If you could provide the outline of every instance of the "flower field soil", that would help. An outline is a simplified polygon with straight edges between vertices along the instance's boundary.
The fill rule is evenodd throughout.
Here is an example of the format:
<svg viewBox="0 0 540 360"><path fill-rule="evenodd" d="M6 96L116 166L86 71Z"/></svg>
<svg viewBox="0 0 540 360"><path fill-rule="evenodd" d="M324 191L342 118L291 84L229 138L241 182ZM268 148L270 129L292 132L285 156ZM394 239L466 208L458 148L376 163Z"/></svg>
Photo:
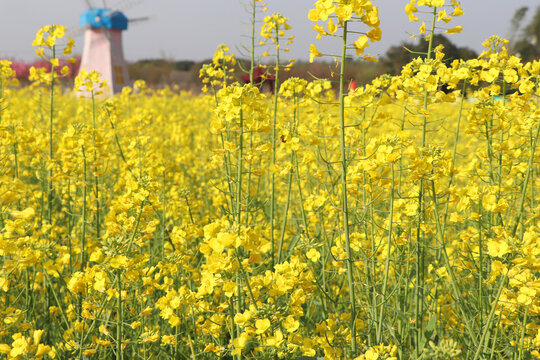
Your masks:
<svg viewBox="0 0 540 360"><path fill-rule="evenodd" d="M505 39L490 37L478 59L446 61L443 47L430 47L428 53L405 66L399 76L383 75L367 85L348 90L344 70L352 54L373 60L364 50L381 36L377 8L367 0L334 1L319 0L309 14L319 37L333 35L343 44L338 60L339 85L323 79L308 81L294 77L280 83L280 73L293 65L280 63L280 55L293 40L287 18L277 14L265 17L260 35L274 64L269 66L277 94L261 92L255 83L239 84L233 76L235 57L224 44L200 73L207 91L203 96L171 89L151 90L141 81L106 99L107 87L95 72L81 72L75 80L76 91L61 89L56 79L66 75L55 56L65 32L62 26L43 27L36 38L37 53L51 62L51 70L30 70L32 85L25 88L15 85L9 61L0 62L0 359L422 359L540 359L540 248L538 220L540 201L540 150L537 143L540 129L540 62L525 63L508 52ZM457 1L421 0L410 2L405 11L414 20L422 7L434 16L418 30L432 36L437 26L463 13ZM252 24L260 14L260 1L252 1ZM312 44L311 57L326 56ZM459 26L446 29L450 33L460 31ZM257 66L252 60L251 79Z"/></svg>

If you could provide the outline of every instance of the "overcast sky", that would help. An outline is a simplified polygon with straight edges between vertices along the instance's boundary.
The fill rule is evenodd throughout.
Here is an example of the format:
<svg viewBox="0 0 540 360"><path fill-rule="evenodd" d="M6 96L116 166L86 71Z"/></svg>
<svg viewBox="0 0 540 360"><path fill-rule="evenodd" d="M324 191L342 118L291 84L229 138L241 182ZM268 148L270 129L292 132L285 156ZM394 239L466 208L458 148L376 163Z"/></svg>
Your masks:
<svg viewBox="0 0 540 360"><path fill-rule="evenodd" d="M173 60L203 60L211 57L217 45L225 42L238 54L243 44L248 44L249 25L249 15L245 12L241 0L154 0L136 1L124 11L129 18L148 16L148 21L132 24L124 34L124 52L128 61L155 58L167 58ZM35 58L31 44L37 30L44 24L61 24L71 28L78 27L79 15L88 7L84 0L0 0L0 58L20 59L29 61ZM493 34L508 36L510 21L516 9L522 6L530 6L528 20L539 4L540 0L461 0L465 15L452 21L450 25L463 25L462 34L451 35L451 40L460 46L467 46L479 51L483 40ZM309 44L315 42L320 51L327 53L336 52L337 42L316 42L315 34L307 17L308 10L313 7L314 0L267 0L268 11L265 15L278 12L287 17L296 37L288 56L307 60ZM409 0L373 0L379 9L383 39L366 50L369 54L382 55L390 47L408 39L408 33L415 32L419 25L409 22L402 9ZM83 46L83 37L78 35L74 52L81 53ZM109 0L105 3L112 8L126 0ZM92 6L103 6L103 0L91 0Z"/></svg>

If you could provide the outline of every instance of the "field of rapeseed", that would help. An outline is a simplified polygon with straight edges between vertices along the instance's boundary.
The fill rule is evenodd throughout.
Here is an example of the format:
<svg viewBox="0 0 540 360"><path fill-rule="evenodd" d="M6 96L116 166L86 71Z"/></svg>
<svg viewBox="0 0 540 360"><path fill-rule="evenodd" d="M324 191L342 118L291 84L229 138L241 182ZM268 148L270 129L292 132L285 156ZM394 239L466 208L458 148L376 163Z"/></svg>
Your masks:
<svg viewBox="0 0 540 360"><path fill-rule="evenodd" d="M280 84L280 73L292 67L281 63L279 56L294 40L286 18L278 14L265 17L260 34L275 65L276 95L261 93L255 85L239 85L232 70L236 57L223 45L216 52L213 62L200 71L208 92L200 96L168 89L149 90L142 81L107 100L100 95L105 88L96 73L79 73L75 87L87 97L79 98L56 82L68 72L60 68L56 52L70 53L71 41L65 46L63 26L44 27L33 42L40 57L49 58L54 71L32 70L32 86L21 88L13 83L10 62L0 61L0 359L309 359L540 359L539 196L540 62L525 63L508 53L505 40L493 36L484 43L485 51L476 59L446 61L442 47L434 47L403 68L401 76L383 76L363 87L348 89L343 73L351 56L364 56L368 44L381 38L377 8L367 0L318 0L308 15L319 37L332 36L342 44L342 54L336 56L341 76L337 92L329 80L291 78ZM412 0L404 10L423 36L461 31L446 24L463 12L457 1ZM252 0L254 26L263 4ZM311 46L311 58L323 56L315 44Z"/></svg>

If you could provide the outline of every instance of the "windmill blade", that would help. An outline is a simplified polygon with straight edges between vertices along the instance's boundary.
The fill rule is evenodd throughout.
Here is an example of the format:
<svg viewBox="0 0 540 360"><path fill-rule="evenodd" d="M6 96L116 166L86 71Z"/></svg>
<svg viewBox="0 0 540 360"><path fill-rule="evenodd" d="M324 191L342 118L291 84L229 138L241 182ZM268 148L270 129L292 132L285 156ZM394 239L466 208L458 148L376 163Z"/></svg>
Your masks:
<svg viewBox="0 0 540 360"><path fill-rule="evenodd" d="M81 27L77 25L76 26L72 26L68 27L68 28L65 35L66 38L73 38L77 37L81 35L85 32L86 28ZM90 11L95 14L94 8L91 3L90 0L85 0L85 2L87 6Z"/></svg>
<svg viewBox="0 0 540 360"><path fill-rule="evenodd" d="M129 23L131 23L147 21L151 18L147 16L144 17L132 18L128 19Z"/></svg>
<svg viewBox="0 0 540 360"><path fill-rule="evenodd" d="M90 9L88 10L93 10L94 8L90 2L89 0L85 0L86 3L88 8Z"/></svg>
<svg viewBox="0 0 540 360"><path fill-rule="evenodd" d="M118 4L111 10L112 12L117 11L122 11L137 5L143 2L143 0L124 0Z"/></svg>
<svg viewBox="0 0 540 360"><path fill-rule="evenodd" d="M150 20L152 18L148 17L142 17L140 18L128 19L130 26L131 27L135 26L135 27L144 23L145 22Z"/></svg>
<svg viewBox="0 0 540 360"><path fill-rule="evenodd" d="M84 33L86 29L82 27L73 26L73 27L68 28L68 31L67 29L65 38L74 38L79 36Z"/></svg>

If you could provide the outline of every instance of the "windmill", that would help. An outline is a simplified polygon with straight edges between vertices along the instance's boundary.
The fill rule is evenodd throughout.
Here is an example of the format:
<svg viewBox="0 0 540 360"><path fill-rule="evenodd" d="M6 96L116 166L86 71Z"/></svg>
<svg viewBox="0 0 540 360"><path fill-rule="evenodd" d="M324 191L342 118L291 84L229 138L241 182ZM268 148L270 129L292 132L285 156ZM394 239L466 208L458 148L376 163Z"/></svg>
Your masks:
<svg viewBox="0 0 540 360"><path fill-rule="evenodd" d="M129 20L126 16L120 9L141 1L139 0L127 0L120 5L113 9L107 8L105 2L103 8L92 7L89 1L86 1L89 9L80 15L80 25L85 34L83 54L81 61L80 70L92 71L93 70L102 74L102 80L105 80L110 90L109 96L120 91L124 86L129 85L129 76L123 51L122 40L122 32L128 29L128 22L138 20L144 20L145 18Z"/></svg>

